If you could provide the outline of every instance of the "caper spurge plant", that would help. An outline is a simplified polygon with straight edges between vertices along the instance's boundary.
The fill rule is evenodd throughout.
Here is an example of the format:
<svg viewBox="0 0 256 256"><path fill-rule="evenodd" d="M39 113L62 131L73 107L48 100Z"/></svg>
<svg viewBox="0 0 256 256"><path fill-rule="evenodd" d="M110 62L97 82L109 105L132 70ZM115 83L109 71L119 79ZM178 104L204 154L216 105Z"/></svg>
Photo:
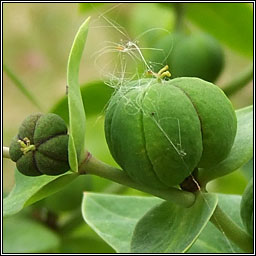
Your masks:
<svg viewBox="0 0 256 256"><path fill-rule="evenodd" d="M252 158L253 150L252 105L235 111L232 101L219 86L218 78L224 66L224 48L222 44L230 43L222 34L209 27L209 33L191 31L186 33L189 27L180 26L180 22L186 15L204 28L201 17L196 17L189 12L193 6L187 5L188 14L180 10L178 3L168 3L169 10L176 13L178 26L166 36L152 39L155 45L151 48L141 48L139 40L117 43L98 51L100 56L110 52L118 53L118 57L122 64L120 68L125 70L127 65L125 57L130 57L138 72L127 79L125 71L118 77L119 73L110 75L112 87L105 90L102 80L87 84L81 90L79 82L79 67L87 37L90 21L90 17L85 20L77 32L68 58L66 96L47 113L33 113L24 119L16 135L10 143L10 147L3 147L4 157L9 158L16 163L15 178L15 185L12 191L4 200L4 217L15 215L28 206L28 211L22 211L22 223L28 223L28 234L33 229L37 230L38 235L55 242L52 251L61 253L79 249L79 241L88 247L81 252L86 253L92 240L104 244L106 252L131 253L253 253L253 179L249 182L242 196L214 193L210 182L217 184L219 178L243 168ZM115 166L110 165L99 159L96 148L104 149L104 138L99 139L103 130L108 148L104 151ZM251 77L251 73L245 72L242 78L230 83L233 88L243 87L245 82ZM107 12L98 17L124 36L122 29L106 17ZM84 221L102 238L84 234ZM16 226L14 217L6 218L6 229ZM87 128L94 128L98 136L87 138ZM105 114L105 119L94 121L95 114ZM153 28L148 31L144 31L139 38L146 34L148 41ZM9 69L5 68L7 75L17 82ZM212 3L207 7L219 9L221 5ZM155 50L154 54L146 54L143 50ZM38 248L39 252L48 252L49 248ZM90 113L90 104L98 106ZM79 7L92 8L84 3ZM111 192L128 195L110 195ZM239 4L240 8L248 8L243 4ZM223 12L217 12L224 20ZM90 118L95 126L90 127ZM227 177L228 182L232 183L232 178ZM231 8L237 8L233 2ZM99 9L106 4L99 4Z"/></svg>

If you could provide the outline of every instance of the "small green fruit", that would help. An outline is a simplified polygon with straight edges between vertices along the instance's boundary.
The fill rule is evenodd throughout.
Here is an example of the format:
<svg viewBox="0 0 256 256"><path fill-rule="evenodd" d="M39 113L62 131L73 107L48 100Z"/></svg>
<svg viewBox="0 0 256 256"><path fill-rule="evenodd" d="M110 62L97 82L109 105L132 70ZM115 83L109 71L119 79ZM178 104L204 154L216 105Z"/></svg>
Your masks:
<svg viewBox="0 0 256 256"><path fill-rule="evenodd" d="M106 139L112 155L117 162L127 173L131 178L140 183L157 188L166 188L180 184L185 178L189 176L196 167L208 167L216 165L226 157L230 151L234 141L237 123L235 114L232 105L221 89L210 83L197 78L177 78L166 82L159 82L155 79L145 79L138 81L134 81L120 88L112 98L107 110L105 124Z"/></svg>
<svg viewBox="0 0 256 256"><path fill-rule="evenodd" d="M253 234L253 211L253 177L248 184L243 194L240 209L240 213L242 220L243 223L248 233L252 236Z"/></svg>
<svg viewBox="0 0 256 256"><path fill-rule="evenodd" d="M66 125L63 119L57 115L50 113L44 115L40 113L28 116L22 123L19 129L18 135L13 138L9 150L11 159L15 162L18 170L25 175L30 176L38 176L43 174L52 175L58 175L64 173L70 169L68 162L68 138Z"/></svg>
<svg viewBox="0 0 256 256"><path fill-rule="evenodd" d="M153 57L153 61L160 63L168 56L166 60L166 64L168 64L173 78L180 77L197 77L203 79L207 81L212 82L216 81L222 70L224 65L224 56L223 51L219 43L212 37L206 34L196 34L186 35L179 33L174 33L162 39L157 44L156 48L163 49L163 54L159 54Z"/></svg>

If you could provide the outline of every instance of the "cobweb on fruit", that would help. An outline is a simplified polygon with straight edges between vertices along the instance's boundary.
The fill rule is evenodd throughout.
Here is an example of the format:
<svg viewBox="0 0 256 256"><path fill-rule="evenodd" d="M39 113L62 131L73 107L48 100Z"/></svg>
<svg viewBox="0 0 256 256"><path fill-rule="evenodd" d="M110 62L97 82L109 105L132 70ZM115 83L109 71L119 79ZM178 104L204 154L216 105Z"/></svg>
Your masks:
<svg viewBox="0 0 256 256"><path fill-rule="evenodd" d="M153 47L145 46L145 41L143 40L146 35L152 35L156 32L160 31L165 35L167 35L171 32L163 28L151 28L145 31L133 38L129 35L126 29L108 16L109 13L114 11L123 4L119 4L112 7L103 13L96 9L98 15L90 27L94 29L104 29L111 36L111 40L104 40L98 44L98 49L95 50L91 57L95 66L102 78L108 86L118 89L123 85L133 80L138 80L146 77L150 77L164 66L167 58L170 53L165 54L164 49ZM162 63L158 63L151 61L149 55L153 53L156 54L161 54L161 56L165 56Z"/></svg>
<svg viewBox="0 0 256 256"><path fill-rule="evenodd" d="M97 10L98 16L92 26L94 29L103 28L115 35L112 37L116 40L107 40L100 43L99 48L93 53L92 57L95 67L99 72L103 80L106 85L115 89L114 96L117 91L121 94L122 99L126 101L126 107L125 111L131 115L135 115L141 112L144 117L149 117L169 143L170 147L172 147L180 158L188 172L188 167L185 161L186 153L182 146L182 141L181 128L182 124L178 118L174 118L171 116L167 116L163 118L159 118L157 106L150 106L150 111L147 110L144 105L142 109L142 103L148 88L150 87L155 80L154 74L166 65L166 61L172 50L172 46L166 54L163 49L146 46L141 45L140 39L147 34L159 30L164 31L167 36L170 32L163 28L153 28L145 31L133 39L129 35L126 29L106 15L122 5L121 3L114 6L102 13ZM171 139L161 124L164 119L168 119L177 126L177 136L178 140L175 141ZM159 63L154 62L147 58L145 52L155 52L160 54L163 56L163 60ZM233 253L235 252L230 241L227 237L217 219L215 220L218 226L225 239L228 246ZM135 88L139 91L136 100L133 101L125 95L134 88ZM192 175L191 175L197 186L199 191L202 195L207 206L210 209L209 205L201 190L200 186L196 181ZM146 85L141 86L144 78L150 78ZM131 83L134 79L137 83ZM105 111L108 105L107 104L104 110Z"/></svg>
<svg viewBox="0 0 256 256"><path fill-rule="evenodd" d="M109 17L108 14L117 10L118 8L124 4L120 3L115 5L103 12L101 12L94 7L97 15L93 22L91 22L91 29L98 29L103 30L110 35L111 40L104 40L98 44L98 49L95 50L91 56L91 59L95 67L105 84L116 91L129 84L129 89L140 87L140 81L145 78L150 78L155 79L155 75L162 67L166 65L166 60L170 54L171 50L166 54L163 49L154 47L144 46L140 40L146 35L157 31L161 31L163 35L167 35L171 32L163 28L151 28L145 31L133 38L131 38L126 29L117 22ZM150 60L150 58L146 57L147 53L160 53L164 60L160 63L157 63ZM132 84L129 82L137 80L137 84L130 85ZM125 95L127 88L120 91ZM103 111L104 112L108 104L107 104Z"/></svg>

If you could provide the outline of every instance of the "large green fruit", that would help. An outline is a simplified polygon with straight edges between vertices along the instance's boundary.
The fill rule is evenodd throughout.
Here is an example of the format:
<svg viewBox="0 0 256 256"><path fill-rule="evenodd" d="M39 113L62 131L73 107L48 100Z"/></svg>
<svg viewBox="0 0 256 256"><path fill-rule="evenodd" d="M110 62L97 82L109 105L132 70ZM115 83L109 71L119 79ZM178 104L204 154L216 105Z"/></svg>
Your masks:
<svg viewBox="0 0 256 256"><path fill-rule="evenodd" d="M160 40L156 46L159 49L163 49L163 53L159 52L153 56L153 61L159 63L163 62L168 64L173 78L180 77L197 77L203 79L207 81L212 82L216 81L222 70L224 65L224 56L223 51L219 43L212 37L206 34L201 33L197 34L186 35L179 33L174 33Z"/></svg>
<svg viewBox="0 0 256 256"><path fill-rule="evenodd" d="M67 128L64 120L57 115L50 113L44 115L40 113L28 116L22 123L19 129L18 135L14 137L10 146L10 157L16 164L18 170L25 175L30 176L38 176L43 174L52 175L58 175L64 173L70 169L68 161L68 141Z"/></svg>
<svg viewBox="0 0 256 256"><path fill-rule="evenodd" d="M243 223L247 231L250 235L253 235L253 212L254 207L253 204L253 179L252 177L246 188L243 194L240 208L240 212Z"/></svg>
<svg viewBox="0 0 256 256"><path fill-rule="evenodd" d="M207 167L214 166L225 158L229 153L235 139L237 121L232 105L221 89L210 83L197 78L179 78L168 81L159 82L155 79L145 79L138 81L134 81L120 88L112 98L107 110L105 124L106 139L111 153L116 161L128 174L132 178L139 183L158 188L170 187L180 184L185 178L189 176L196 167Z"/></svg>

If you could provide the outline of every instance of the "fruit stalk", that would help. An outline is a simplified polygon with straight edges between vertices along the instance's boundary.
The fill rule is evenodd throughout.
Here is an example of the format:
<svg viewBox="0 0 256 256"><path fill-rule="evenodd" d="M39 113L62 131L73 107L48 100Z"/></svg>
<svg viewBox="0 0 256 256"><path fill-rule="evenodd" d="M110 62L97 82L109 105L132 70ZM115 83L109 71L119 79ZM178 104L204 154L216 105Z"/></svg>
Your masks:
<svg viewBox="0 0 256 256"><path fill-rule="evenodd" d="M150 187L145 186L141 184L135 182L123 171L117 168L108 165L102 162L91 156L79 166L79 172L82 174L90 174L102 177L107 179L129 187L148 193L161 198L165 200L173 202L178 204L184 207L189 207L193 204L195 199L195 195L190 192L182 191L176 188L162 189L157 189Z"/></svg>
<svg viewBox="0 0 256 256"><path fill-rule="evenodd" d="M210 220L221 232L225 234L227 238L234 242L237 245L243 250L248 253L252 253L253 251L253 239L243 230L228 217L221 209L218 205L217 206Z"/></svg>

